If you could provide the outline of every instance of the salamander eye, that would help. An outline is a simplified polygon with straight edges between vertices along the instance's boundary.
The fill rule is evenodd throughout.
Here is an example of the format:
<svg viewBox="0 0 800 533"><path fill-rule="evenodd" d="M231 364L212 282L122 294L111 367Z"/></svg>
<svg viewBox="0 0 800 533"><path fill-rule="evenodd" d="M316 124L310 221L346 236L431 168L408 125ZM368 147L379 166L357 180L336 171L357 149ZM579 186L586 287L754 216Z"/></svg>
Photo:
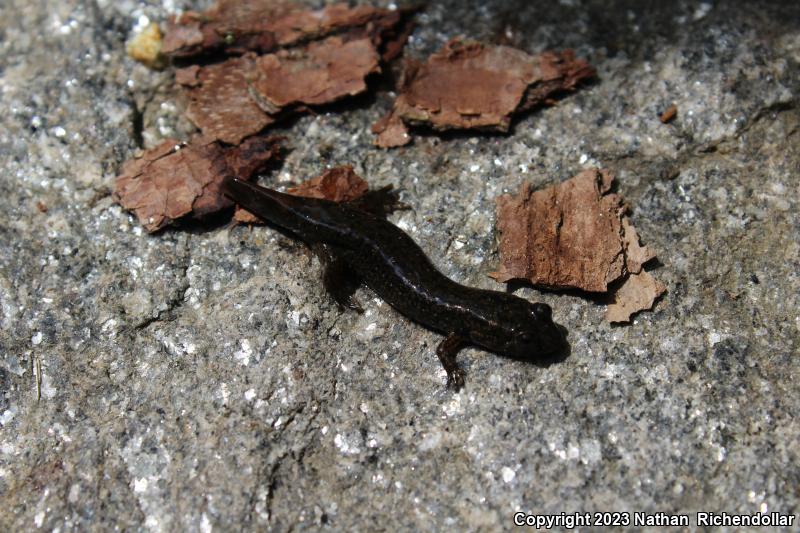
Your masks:
<svg viewBox="0 0 800 533"><path fill-rule="evenodd" d="M530 332L525 331L518 334L518 336L519 340L527 344L531 343L533 340L533 336Z"/></svg>
<svg viewBox="0 0 800 533"><path fill-rule="evenodd" d="M550 306L546 304L540 303L534 303L533 306L533 314L538 320L547 321L552 318L552 310Z"/></svg>

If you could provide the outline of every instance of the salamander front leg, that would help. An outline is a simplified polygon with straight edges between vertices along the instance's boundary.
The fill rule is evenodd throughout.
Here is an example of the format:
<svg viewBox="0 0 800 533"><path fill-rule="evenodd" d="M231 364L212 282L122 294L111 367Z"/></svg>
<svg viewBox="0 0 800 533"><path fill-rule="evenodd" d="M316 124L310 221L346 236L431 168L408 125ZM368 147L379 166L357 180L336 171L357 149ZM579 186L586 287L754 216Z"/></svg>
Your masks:
<svg viewBox="0 0 800 533"><path fill-rule="evenodd" d="M411 207L399 200L399 192L393 189L393 185L388 185L378 189L369 190L360 197L351 201L347 202L349 206L375 215L384 218L389 214L399 210L407 210Z"/></svg>
<svg viewBox="0 0 800 533"><path fill-rule="evenodd" d="M360 281L353 270L345 261L338 257L326 246L321 244L317 244L312 247L317 253L324 264L323 285L326 290L337 303L343 307L353 309L359 313L363 313L363 309L354 294L360 285Z"/></svg>
<svg viewBox="0 0 800 533"><path fill-rule="evenodd" d="M455 333L450 333L438 346L436 350L437 355L441 363L447 374L447 386L452 388L457 391L463 387L465 382L465 371L459 367L456 361L456 357L461 348L465 345L465 341L462 337Z"/></svg>

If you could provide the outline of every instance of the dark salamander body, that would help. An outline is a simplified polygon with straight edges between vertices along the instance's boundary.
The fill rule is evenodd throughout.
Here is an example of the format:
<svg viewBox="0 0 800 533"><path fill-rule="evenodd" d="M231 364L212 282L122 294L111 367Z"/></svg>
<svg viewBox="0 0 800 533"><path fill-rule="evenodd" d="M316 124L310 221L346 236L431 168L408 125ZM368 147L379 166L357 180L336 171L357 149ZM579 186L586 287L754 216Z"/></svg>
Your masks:
<svg viewBox="0 0 800 533"><path fill-rule="evenodd" d="M260 218L288 230L320 251L329 259L324 279L326 287L340 304L359 309L351 296L361 281L399 312L416 322L447 335L436 351L448 375L448 383L458 388L463 385L464 373L456 364L456 354L463 345L472 344L504 356L531 361L548 359L565 352L567 347L565 329L553 322L550 306L540 303L533 303L509 293L472 288L455 283L436 269L419 246L403 231L383 218L347 204L289 195L236 179L226 179L223 191L237 203Z"/></svg>

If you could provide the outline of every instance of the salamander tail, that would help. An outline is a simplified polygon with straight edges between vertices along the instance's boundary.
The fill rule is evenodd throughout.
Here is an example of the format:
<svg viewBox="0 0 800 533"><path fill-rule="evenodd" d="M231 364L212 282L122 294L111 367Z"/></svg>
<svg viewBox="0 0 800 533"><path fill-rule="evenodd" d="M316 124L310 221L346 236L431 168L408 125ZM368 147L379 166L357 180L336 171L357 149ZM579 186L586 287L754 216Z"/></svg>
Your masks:
<svg viewBox="0 0 800 533"><path fill-rule="evenodd" d="M246 210L267 221L275 222L280 224L281 220L276 220L276 216L283 211L282 193L236 178L228 177L223 181L222 188L222 192Z"/></svg>

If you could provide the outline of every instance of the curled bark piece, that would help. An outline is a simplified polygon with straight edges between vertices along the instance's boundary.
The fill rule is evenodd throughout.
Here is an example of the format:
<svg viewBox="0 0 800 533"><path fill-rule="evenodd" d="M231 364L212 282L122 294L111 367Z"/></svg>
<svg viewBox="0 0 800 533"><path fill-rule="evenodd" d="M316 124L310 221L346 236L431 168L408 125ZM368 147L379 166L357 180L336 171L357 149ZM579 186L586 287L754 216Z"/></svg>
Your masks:
<svg viewBox="0 0 800 533"><path fill-rule="evenodd" d="M609 284L620 278L625 271L625 260L621 232L622 201L617 195L608 193L613 179L609 172L589 169L558 185L535 191L526 183L517 196L504 195L497 199L497 215L502 265L499 271L491 275L501 283L513 279L525 279L538 286L561 289L574 288L595 292L605 292Z"/></svg>
<svg viewBox="0 0 800 533"><path fill-rule="evenodd" d="M408 34L410 10L396 10L382 9L364 5L351 7L344 3L330 5L315 11L286 1L242 0L218 0L211 8L201 13L190 11L168 19L161 53L174 58L187 58L221 52L225 54L237 55L250 51L263 53L289 47L335 34L346 35L350 38L369 38L376 48L384 48L386 60L398 54Z"/></svg>
<svg viewBox="0 0 800 533"><path fill-rule="evenodd" d="M290 2L262 0L219 0L203 13L189 11L169 19L161 50L167 57L185 59L212 55L214 61L224 60L204 66L195 65L176 70L176 82L187 90L189 104L185 115L208 137L230 144L237 144L289 113L306 110L305 106L326 104L367 90L365 77L380 70L380 62L399 55L413 26L412 15L416 9L380 9L365 5L351 7L345 4L333 4L318 10L311 10Z"/></svg>
<svg viewBox="0 0 800 533"><path fill-rule="evenodd" d="M383 148L389 148L406 145L412 141L411 137L408 132L408 129L399 117L392 112L390 112L372 126L372 132L377 135L374 144Z"/></svg>
<svg viewBox="0 0 800 533"><path fill-rule="evenodd" d="M369 189L367 182L355 173L353 167L348 165L328 169L319 176L306 181L296 187L289 188L287 192L300 196L325 199L338 202L349 201L356 199L364 195Z"/></svg>
<svg viewBox="0 0 800 533"><path fill-rule="evenodd" d="M503 195L497 199L497 225L500 237L501 268L490 276L502 282L521 278L541 287L560 289L576 289L593 292L606 292L613 283L622 280L614 295L614 302L609 308L606 317L611 322L626 322L634 312L650 308L665 288L643 269L643 265L655 258L654 250L640 244L638 234L625 214L627 208L621 196L609 192L614 178L607 170L589 169L560 184L535 191L526 183L517 196Z"/></svg>
<svg viewBox="0 0 800 533"><path fill-rule="evenodd" d="M640 245L638 234L628 218L623 216L622 220L624 247L625 245L626 269L632 274L637 274L642 271L642 267L647 263L656 257L655 251L649 247Z"/></svg>
<svg viewBox="0 0 800 533"><path fill-rule="evenodd" d="M579 83L594 76L596 72L585 60L576 59L571 49L560 52L546 52L537 56L506 46L492 46L453 38L443 49L429 57L424 64L408 62L400 92L393 107L393 115L409 124L424 124L437 130L458 129L480 129L504 132L508 130L514 113L539 105L558 92L574 89ZM385 130L379 122L376 127L381 135ZM392 143L378 139L379 145Z"/></svg>
<svg viewBox="0 0 800 533"><path fill-rule="evenodd" d="M605 318L608 322L617 323L630 321L632 315L639 311L651 309L657 298L666 291L666 287L646 271L642 271L636 274L631 274L614 293L614 302L607 307Z"/></svg>
<svg viewBox="0 0 800 533"><path fill-rule="evenodd" d="M259 57L257 61L258 79L253 86L260 96L277 109L298 104L316 105L333 102L343 97L358 94L366 89L365 76L380 70L378 53L369 39L362 39L346 42L339 37L331 37L322 41L310 43L305 49L280 52Z"/></svg>
<svg viewBox="0 0 800 533"><path fill-rule="evenodd" d="M255 134L274 121L274 117L263 110L251 96L251 81L256 75L255 56L248 55L242 57L232 58L221 63L196 69L183 69L176 74L176 81L187 86L190 100L186 115L207 137L230 144L238 144L245 138Z"/></svg>
<svg viewBox="0 0 800 533"><path fill-rule="evenodd" d="M133 212L148 232L154 232L186 216L200 218L233 206L232 202L220 192L221 184L226 175L235 175L243 179L249 179L279 155L280 149L277 137L254 137L235 147L228 147L199 136L187 144L171 139L166 140L156 147L125 163L115 181L114 200L124 208Z"/></svg>
<svg viewBox="0 0 800 533"><path fill-rule="evenodd" d="M337 35L318 42L312 42L305 47L259 56L250 53L205 67L187 67L176 72L176 81L187 89L190 101L186 115L206 136L231 144L238 144L245 138L257 133L286 113L303 109L305 105L321 105L363 92L367 89L365 77L380 70L378 53L370 40L365 38L346 41Z"/></svg>

